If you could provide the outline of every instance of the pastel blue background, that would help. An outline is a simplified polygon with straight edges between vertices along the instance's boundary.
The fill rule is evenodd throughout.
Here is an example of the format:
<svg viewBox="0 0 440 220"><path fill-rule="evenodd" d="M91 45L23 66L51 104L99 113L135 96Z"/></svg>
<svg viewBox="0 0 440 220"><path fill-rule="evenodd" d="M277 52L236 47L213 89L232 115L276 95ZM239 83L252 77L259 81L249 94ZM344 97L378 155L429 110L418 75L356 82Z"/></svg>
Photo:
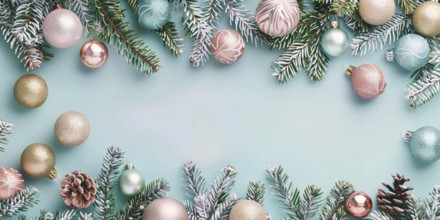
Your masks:
<svg viewBox="0 0 440 220"><path fill-rule="evenodd" d="M386 62L383 56L386 50L358 58L351 56L349 51L343 56L331 60L326 79L319 83L312 82L302 73L286 84L280 86L271 75L270 64L281 52L248 45L244 56L236 64L225 66L211 60L204 68L192 69L187 56L191 42L186 37L186 49L183 55L177 59L172 56L155 34L137 29L161 58L162 71L146 78L131 67L109 45L110 59L104 67L94 70L85 68L80 62L78 52L86 38L71 48L63 50L53 50L55 58L34 72L40 74L48 82L50 93L47 101L40 109L26 110L16 103L13 96L13 87L16 80L26 72L17 61L13 53L4 42L0 43L0 64L2 71L0 82L0 117L15 124L6 153L0 153L0 166L11 166L18 169L22 150L31 143L38 142L49 144L55 151L57 158L56 167L61 175L74 170L82 170L93 176L98 174L101 162L107 148L113 144L126 150L126 158L145 174L147 181L162 177L170 181L172 187L170 196L184 200L182 165L191 160L197 163L210 183L218 171L228 164L234 165L239 173L234 191L243 197L249 180L261 180L269 184L265 170L272 164L282 164L296 186L302 189L309 184L316 184L327 192L337 180L344 179L354 184L358 190L365 191L373 197L382 180L391 181L390 174L400 172L412 178L410 185L417 187L413 192L424 197L440 179L438 172L440 162L425 166L415 163L400 135L406 130L428 125L440 127L440 97L419 110L410 110L404 96L410 73L404 71L395 64ZM365 63L374 63L383 68L388 75L388 85L384 94L375 100L362 101L353 94L349 79L343 74L348 65L359 65ZM88 116L92 128L90 136L86 143L76 148L65 147L56 141L53 129L57 116L68 110L77 110ZM37 186L41 191L41 203L29 211L28 215L37 215L39 209L44 208L54 211L65 207L58 193L59 183L46 179L27 179L25 184ZM280 219L284 215L268 189L265 206L275 219ZM248 1L249 7L254 11L258 1ZM128 20L135 20L127 10ZM178 21L180 17L175 14L173 19ZM225 27L227 17L223 16Z"/></svg>

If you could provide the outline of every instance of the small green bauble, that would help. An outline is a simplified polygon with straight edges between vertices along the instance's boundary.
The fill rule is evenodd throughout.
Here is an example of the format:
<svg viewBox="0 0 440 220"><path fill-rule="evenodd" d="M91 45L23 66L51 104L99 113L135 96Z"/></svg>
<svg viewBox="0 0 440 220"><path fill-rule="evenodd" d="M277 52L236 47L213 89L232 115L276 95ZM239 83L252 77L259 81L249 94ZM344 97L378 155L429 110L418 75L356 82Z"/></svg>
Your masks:
<svg viewBox="0 0 440 220"><path fill-rule="evenodd" d="M166 0L140 0L138 3L139 5L137 13L140 26L150 30L156 30L162 28L170 20L171 14L171 8L172 10L171 3Z"/></svg>
<svg viewBox="0 0 440 220"><path fill-rule="evenodd" d="M433 127L427 126L418 129L414 132L406 132L406 138L408 139L409 143L410 150L414 157L418 160L425 163L431 163L439 159L440 159L440 130Z"/></svg>
<svg viewBox="0 0 440 220"><path fill-rule="evenodd" d="M133 196L142 192L145 186L145 181L144 177L142 173L136 170L132 164L128 164L126 167L126 170L122 172L119 178L119 187L122 193L127 196Z"/></svg>
<svg viewBox="0 0 440 220"><path fill-rule="evenodd" d="M344 30L340 29L338 21L332 21L331 24L331 28L323 34L320 43L322 50L329 56L335 57L341 55L348 49L349 45L349 38L347 34Z"/></svg>

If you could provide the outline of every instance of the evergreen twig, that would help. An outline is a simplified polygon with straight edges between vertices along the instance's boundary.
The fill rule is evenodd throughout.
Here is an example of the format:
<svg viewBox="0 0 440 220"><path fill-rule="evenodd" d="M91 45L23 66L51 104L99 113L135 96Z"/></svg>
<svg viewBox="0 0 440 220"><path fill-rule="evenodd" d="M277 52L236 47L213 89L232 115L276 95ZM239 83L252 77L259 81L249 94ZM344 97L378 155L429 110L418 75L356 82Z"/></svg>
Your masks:
<svg viewBox="0 0 440 220"><path fill-rule="evenodd" d="M378 211L376 210L372 212L364 219L371 220L393 220L393 218L387 214L381 211Z"/></svg>
<svg viewBox="0 0 440 220"><path fill-rule="evenodd" d="M264 198L265 190L265 186L262 182L258 181L253 182L252 180L251 182L249 182L246 195L246 199L248 200L252 200L259 203L259 204L264 205Z"/></svg>
<svg viewBox="0 0 440 220"><path fill-rule="evenodd" d="M4 136L11 134L12 133L12 129L13 125L12 124L7 122L0 119L0 147L0 152L4 152L5 150L5 148L1 146L2 145L6 145L8 143L8 139Z"/></svg>
<svg viewBox="0 0 440 220"><path fill-rule="evenodd" d="M331 190L329 195L327 196L325 204L321 211L320 219L349 219L349 215L348 214L345 210L344 205L346 199L354 190L353 186L349 183L345 181L340 181L335 184L335 185Z"/></svg>
<svg viewBox="0 0 440 220"><path fill-rule="evenodd" d="M403 13L408 15L413 14L414 10L416 9L418 5L424 2L423 0L396 0L397 5L399 6L402 12Z"/></svg>
<svg viewBox="0 0 440 220"><path fill-rule="evenodd" d="M164 27L160 29L155 31L157 33L164 43L164 45L170 48L172 54L176 56L180 55L183 51L184 44L183 43L183 39L182 37L177 30L174 22L168 22Z"/></svg>
<svg viewBox="0 0 440 220"><path fill-rule="evenodd" d="M429 197L425 200L423 204L425 209L425 214L427 219L439 219L440 217L440 186L435 186L433 190L429 195Z"/></svg>
<svg viewBox="0 0 440 220"><path fill-rule="evenodd" d="M11 217L18 214L18 213L27 211L30 207L32 207L38 203L39 201L38 199L39 193L37 189L33 187L28 187L20 191L16 196L5 201L0 201L0 218L7 217Z"/></svg>

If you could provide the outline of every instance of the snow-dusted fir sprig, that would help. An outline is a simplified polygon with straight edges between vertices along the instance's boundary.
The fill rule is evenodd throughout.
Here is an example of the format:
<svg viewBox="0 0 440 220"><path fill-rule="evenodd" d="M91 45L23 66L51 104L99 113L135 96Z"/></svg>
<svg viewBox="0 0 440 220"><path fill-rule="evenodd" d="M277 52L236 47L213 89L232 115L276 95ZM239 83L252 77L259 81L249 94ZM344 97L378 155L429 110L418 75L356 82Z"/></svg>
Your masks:
<svg viewBox="0 0 440 220"><path fill-rule="evenodd" d="M432 192L430 192L429 197L425 200L423 204L425 209L425 214L427 219L439 219L440 217L440 186L434 186L434 188Z"/></svg>
<svg viewBox="0 0 440 220"><path fill-rule="evenodd" d="M225 218L228 214L230 210L237 200L237 197L235 193L230 193L235 183L234 178L236 174L235 168L228 166L221 171L217 176L209 190L206 189L205 184L206 182L199 169L191 162L189 162L184 165L184 170L186 177L186 187L188 191L187 195L192 200L185 202L185 206L189 214L190 219L193 220L197 219L200 220L217 220Z"/></svg>
<svg viewBox="0 0 440 220"><path fill-rule="evenodd" d="M432 98L440 92L440 66L436 66L431 64L428 64L418 71L419 77L414 81L407 86L406 90L407 94L406 98L410 101L410 108L414 109L419 107L430 101Z"/></svg>
<svg viewBox="0 0 440 220"><path fill-rule="evenodd" d="M258 181L253 181L249 182L246 195L246 199L255 201L262 205L264 204L265 185L262 182Z"/></svg>
<svg viewBox="0 0 440 220"><path fill-rule="evenodd" d="M324 206L321 208L320 219L349 219L349 214L346 212L344 204L347 198L354 190L353 185L346 181L339 181L334 185L326 199Z"/></svg>
<svg viewBox="0 0 440 220"><path fill-rule="evenodd" d="M423 0L396 0L397 5L397 7L398 5L403 13L408 15L412 14L419 4L423 3L425 1Z"/></svg>
<svg viewBox="0 0 440 220"><path fill-rule="evenodd" d="M12 129L13 125L12 124L7 122L0 119L0 148L0 152L2 152L6 149L5 148L1 146L7 144L8 140L6 137L6 135L8 135L12 133Z"/></svg>
<svg viewBox="0 0 440 220"><path fill-rule="evenodd" d="M24 212L38 203L39 191L34 187L28 187L20 191L16 196L5 201L0 201L0 218L11 217L17 215L22 212Z"/></svg>
<svg viewBox="0 0 440 220"><path fill-rule="evenodd" d="M48 211L44 210L40 211L40 214L38 218L35 219L38 220L72 220L76 219L80 220L84 220L83 218L79 217L77 217L77 213L76 210L72 209L67 209L54 213L52 213ZM26 216L22 215L17 219L22 220L33 220L33 218L27 219Z"/></svg>
<svg viewBox="0 0 440 220"><path fill-rule="evenodd" d="M155 31L159 36L162 40L165 46L167 46L171 51L173 55L177 56L183 53L184 43L183 45L184 40L183 38L177 30L176 26L174 22L168 22L164 27Z"/></svg>

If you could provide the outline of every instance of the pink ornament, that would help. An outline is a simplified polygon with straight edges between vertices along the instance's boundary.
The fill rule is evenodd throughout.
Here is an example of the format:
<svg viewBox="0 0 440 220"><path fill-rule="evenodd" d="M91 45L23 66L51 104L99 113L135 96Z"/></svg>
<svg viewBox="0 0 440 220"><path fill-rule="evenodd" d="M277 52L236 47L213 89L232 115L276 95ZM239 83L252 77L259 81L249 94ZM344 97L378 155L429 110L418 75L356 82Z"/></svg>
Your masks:
<svg viewBox="0 0 440 220"><path fill-rule="evenodd" d="M243 55L245 47L244 41L240 34L236 31L231 29L223 30L217 32L214 36L211 41L210 49L212 54L216 60L224 64L228 64L232 63L236 61Z"/></svg>
<svg viewBox="0 0 440 220"><path fill-rule="evenodd" d="M301 15L299 7L297 0L262 0L257 7L255 19L258 26L261 31L270 36L275 37L281 37L286 35L290 33L298 25Z"/></svg>
<svg viewBox="0 0 440 220"><path fill-rule="evenodd" d="M372 208L372 201L370 197L366 193L362 192L352 192L348 197L346 201L345 206L346 209L350 214L351 215L356 218L363 218L365 217L371 212Z"/></svg>
<svg viewBox="0 0 440 220"><path fill-rule="evenodd" d="M82 32L82 25L80 20L77 15L70 11L65 9L56 9L48 14L44 20L42 27L43 31L43 35L47 42L54 47L59 48L67 48L72 46L81 38Z"/></svg>
<svg viewBox="0 0 440 220"><path fill-rule="evenodd" d="M3 201L11 198L17 195L20 191L24 189L25 185L24 181L21 174L16 170L12 168L8 167L2 167L4 168L0 168L0 201Z"/></svg>
<svg viewBox="0 0 440 220"><path fill-rule="evenodd" d="M80 53L80 58L84 65L90 68L96 68L100 67L106 63L108 58L108 52L107 48L105 44L98 40L90 40L85 43L82 47Z"/></svg>
<svg viewBox="0 0 440 220"><path fill-rule="evenodd" d="M387 82L387 78L383 70L376 65L372 64L364 64L358 67L351 66L346 70L347 75L351 76L352 86L353 91L359 96L365 99L371 99L376 97L382 94L386 88Z"/></svg>

